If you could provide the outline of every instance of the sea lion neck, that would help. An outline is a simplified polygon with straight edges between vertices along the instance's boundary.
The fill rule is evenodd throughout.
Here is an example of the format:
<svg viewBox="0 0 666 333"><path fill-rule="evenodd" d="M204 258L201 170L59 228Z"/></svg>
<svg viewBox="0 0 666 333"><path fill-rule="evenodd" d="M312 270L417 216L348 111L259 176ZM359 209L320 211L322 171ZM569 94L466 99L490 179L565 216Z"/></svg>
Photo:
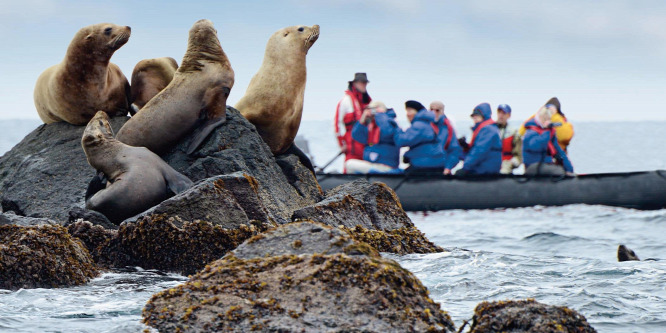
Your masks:
<svg viewBox="0 0 666 333"><path fill-rule="evenodd" d="M212 27L194 27L190 32L188 43L188 47L185 55L177 72L200 71L204 65L200 61L207 61L217 63L225 67L231 67L228 59L222 48L215 31Z"/></svg>

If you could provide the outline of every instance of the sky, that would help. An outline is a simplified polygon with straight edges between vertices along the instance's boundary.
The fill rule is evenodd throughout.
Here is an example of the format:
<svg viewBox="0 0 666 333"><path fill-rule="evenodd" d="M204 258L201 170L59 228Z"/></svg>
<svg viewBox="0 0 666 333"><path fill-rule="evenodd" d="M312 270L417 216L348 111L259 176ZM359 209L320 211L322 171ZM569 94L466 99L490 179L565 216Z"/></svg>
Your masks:
<svg viewBox="0 0 666 333"><path fill-rule="evenodd" d="M34 83L43 70L61 61L74 34L84 26L105 22L133 27L129 42L115 53L110 62L118 64L129 80L135 64L142 59L169 56L180 62L185 51L189 29L198 19L207 18L214 23L223 48L231 61L236 80L228 101L231 106L242 97L250 80L261 65L267 40L276 30L287 26L320 24L322 33L307 55L307 75L303 120L333 120L336 105L355 72L366 72L370 81L368 90L373 99L383 101L404 119L404 101L414 98L427 106L432 100L443 100L447 113L459 122L466 122L475 105L488 101L492 107L505 103L513 107L513 121L526 119L551 97L557 96L569 121L666 121L666 1L571 1L489 0L447 1L392 0L262 1L108 1L5 0L0 3L0 119L38 118L33 101Z"/></svg>

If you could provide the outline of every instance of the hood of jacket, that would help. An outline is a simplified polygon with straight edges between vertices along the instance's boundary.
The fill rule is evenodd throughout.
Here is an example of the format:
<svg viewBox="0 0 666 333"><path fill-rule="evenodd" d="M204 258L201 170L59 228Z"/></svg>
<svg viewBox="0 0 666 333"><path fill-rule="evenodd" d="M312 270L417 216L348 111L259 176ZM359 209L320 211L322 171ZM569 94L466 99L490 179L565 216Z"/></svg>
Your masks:
<svg viewBox="0 0 666 333"><path fill-rule="evenodd" d="M416 114L411 123L418 122L423 122L427 123L434 122L435 120L435 113L426 109L422 109Z"/></svg>

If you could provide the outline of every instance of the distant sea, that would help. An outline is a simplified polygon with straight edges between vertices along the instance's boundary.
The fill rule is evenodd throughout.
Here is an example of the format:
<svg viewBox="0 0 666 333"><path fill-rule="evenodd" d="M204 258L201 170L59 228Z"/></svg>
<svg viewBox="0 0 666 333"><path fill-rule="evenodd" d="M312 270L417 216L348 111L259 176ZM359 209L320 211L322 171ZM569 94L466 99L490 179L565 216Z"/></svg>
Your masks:
<svg viewBox="0 0 666 333"><path fill-rule="evenodd" d="M431 294L453 318L457 327L472 317L474 306L481 301L532 298L547 304L568 306L584 315L599 332L666 332L666 210L646 211L599 206L572 205L561 207L540 207L488 210L459 210L409 214L416 225L430 239L448 251L438 254L397 256L386 254L419 277ZM84 286L71 288L0 291L0 332L136 332L146 327L140 323L141 309L152 293L181 283L185 277L135 268L105 274ZM666 122L574 122L576 132L569 150L570 157L578 173L618 172L666 169ZM299 134L307 139L316 164L322 165L336 155L336 148L330 121L304 121ZM4 153L39 125L39 121L0 121L0 154ZM626 244L642 259L653 258L658 260L619 263L615 257L618 244ZM327 171L340 170L343 162L338 158ZM458 122L458 133L469 132Z"/></svg>

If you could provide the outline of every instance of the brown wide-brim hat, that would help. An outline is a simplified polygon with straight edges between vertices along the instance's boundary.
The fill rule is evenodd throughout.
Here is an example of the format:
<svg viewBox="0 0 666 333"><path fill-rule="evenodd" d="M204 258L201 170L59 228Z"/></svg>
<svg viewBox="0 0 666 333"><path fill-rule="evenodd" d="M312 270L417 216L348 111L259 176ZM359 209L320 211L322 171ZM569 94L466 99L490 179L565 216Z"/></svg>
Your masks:
<svg viewBox="0 0 666 333"><path fill-rule="evenodd" d="M363 82L367 83L371 82L367 79L367 74L365 73L355 73L354 79L351 81L349 81L349 83L356 82Z"/></svg>

